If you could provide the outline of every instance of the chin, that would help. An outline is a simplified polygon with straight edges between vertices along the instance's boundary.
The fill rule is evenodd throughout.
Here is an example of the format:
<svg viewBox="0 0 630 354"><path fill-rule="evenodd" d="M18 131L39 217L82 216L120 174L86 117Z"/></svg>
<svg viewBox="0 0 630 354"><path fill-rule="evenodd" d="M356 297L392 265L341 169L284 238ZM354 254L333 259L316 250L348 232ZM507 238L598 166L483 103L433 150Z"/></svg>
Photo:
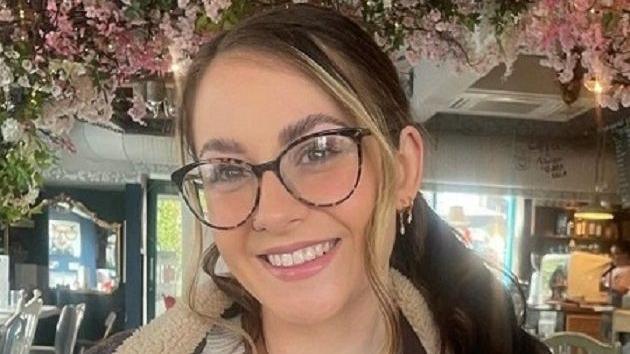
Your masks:
<svg viewBox="0 0 630 354"><path fill-rule="evenodd" d="M333 317L341 312L346 303L345 299L341 297L343 293L340 289L333 293L323 294L317 292L306 295L296 294L289 297L281 298L270 301L267 307L263 302L263 307L265 307L275 315L284 320L291 323L307 325L319 323L323 322Z"/></svg>
<svg viewBox="0 0 630 354"><path fill-rule="evenodd" d="M265 309L285 321L297 324L314 324L322 322L334 317L342 312L352 298L353 291L355 284L352 280L351 272L346 273L340 272L325 272L314 278L299 282L283 282L273 279L267 284L260 288L261 292L257 293L262 296L259 300Z"/></svg>

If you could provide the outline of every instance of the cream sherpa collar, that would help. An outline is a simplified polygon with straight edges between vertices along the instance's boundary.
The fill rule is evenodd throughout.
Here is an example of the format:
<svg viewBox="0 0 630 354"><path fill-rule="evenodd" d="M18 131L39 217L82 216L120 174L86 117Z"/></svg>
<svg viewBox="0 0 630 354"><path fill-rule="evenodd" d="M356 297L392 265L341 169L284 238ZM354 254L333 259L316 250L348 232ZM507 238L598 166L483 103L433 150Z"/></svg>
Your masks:
<svg viewBox="0 0 630 354"><path fill-rule="evenodd" d="M116 350L117 354L155 353L182 354L191 354L202 340L208 335L208 345L216 346L217 350L212 352L231 354L240 343L240 338L229 334L216 325L217 321L211 318L220 318L220 314L231 305L231 301L224 293L214 286L207 284L199 288L197 295L197 303L203 304L209 319L195 313L186 305L179 302L176 306L137 331L130 337ZM439 353L440 343L438 332L431 313L424 298L408 279L392 267L390 275L395 292L397 304L408 321L428 354L434 354Z"/></svg>

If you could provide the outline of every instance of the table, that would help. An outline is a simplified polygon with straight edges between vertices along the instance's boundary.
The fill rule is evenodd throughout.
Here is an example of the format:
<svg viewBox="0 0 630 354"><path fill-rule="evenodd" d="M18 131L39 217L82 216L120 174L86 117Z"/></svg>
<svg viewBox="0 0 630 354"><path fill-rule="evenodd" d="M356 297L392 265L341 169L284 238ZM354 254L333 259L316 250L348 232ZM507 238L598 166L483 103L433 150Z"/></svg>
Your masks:
<svg viewBox="0 0 630 354"><path fill-rule="evenodd" d="M39 315L39 319L51 317L60 314L61 310L57 307L52 305L43 305ZM15 309L9 308L0 308L0 324L3 324L7 320L15 313Z"/></svg>
<svg viewBox="0 0 630 354"><path fill-rule="evenodd" d="M561 302L562 309L565 314L565 331L583 333L600 341L607 342L606 334L611 322L611 315L615 308L609 305L583 304L568 302Z"/></svg>
<svg viewBox="0 0 630 354"><path fill-rule="evenodd" d="M601 341L606 341L605 335L614 320L611 321L615 308L609 305L584 304L580 304L569 302L551 302L541 305L532 305L528 306L531 316L531 320L528 315L528 325L532 328L538 328L540 333L542 314L555 312L555 324L555 328L551 328L549 320L545 322L545 328L551 332L567 331L583 333ZM630 322L630 311L628 315Z"/></svg>
<svg viewBox="0 0 630 354"><path fill-rule="evenodd" d="M630 333L630 309L614 309L612 317L612 337L613 341L619 341L619 333Z"/></svg>

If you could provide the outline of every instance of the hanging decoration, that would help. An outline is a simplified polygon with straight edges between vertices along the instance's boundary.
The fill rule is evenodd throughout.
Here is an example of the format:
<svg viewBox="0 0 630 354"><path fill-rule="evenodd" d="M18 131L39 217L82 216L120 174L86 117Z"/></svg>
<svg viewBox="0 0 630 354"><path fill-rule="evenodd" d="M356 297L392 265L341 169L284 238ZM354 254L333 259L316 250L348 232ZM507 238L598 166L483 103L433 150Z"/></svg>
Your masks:
<svg viewBox="0 0 630 354"><path fill-rule="evenodd" d="M121 117L143 125L152 118L172 118L176 112L171 86L165 84L182 74L201 44L223 29L231 27L250 14L272 7L286 5L288 1L208 0L0 0L0 224L8 224L30 215L42 181L42 172L56 161L56 150L75 151L68 134L77 120L113 129L121 129L115 122ZM500 63L505 63L509 73L513 62L520 53L544 55L543 64L555 69L562 83L577 82L592 87L596 81L602 92L601 104L612 109L630 106L630 0L488 0L484 1L454 0L435 1L423 0L329 0L308 2L331 7L359 21L394 61L408 68L425 59L454 62L460 70L472 69L484 72ZM132 94L120 95L126 87Z"/></svg>
<svg viewBox="0 0 630 354"><path fill-rule="evenodd" d="M540 64L553 68L557 72L559 81L565 85L575 81L601 96L599 101L601 106L616 110L621 106L630 108L630 0L541 0L534 2L531 8L523 17L523 28L520 45L523 51L542 55L546 58Z"/></svg>

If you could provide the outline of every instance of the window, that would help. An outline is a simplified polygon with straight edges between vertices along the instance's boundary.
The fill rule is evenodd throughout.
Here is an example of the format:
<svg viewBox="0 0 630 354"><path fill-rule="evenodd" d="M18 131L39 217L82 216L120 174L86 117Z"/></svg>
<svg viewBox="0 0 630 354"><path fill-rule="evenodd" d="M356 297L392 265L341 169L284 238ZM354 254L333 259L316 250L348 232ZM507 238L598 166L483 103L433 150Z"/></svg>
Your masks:
<svg viewBox="0 0 630 354"><path fill-rule="evenodd" d="M515 197L506 195L495 195L472 193L440 191L432 194L434 211L459 231L462 237L462 241L470 248L476 251L487 261L510 271L512 259L512 243L514 236L514 221Z"/></svg>
<svg viewBox="0 0 630 354"><path fill-rule="evenodd" d="M158 194L157 203L157 231L155 289L155 317L159 316L171 306L175 299L181 296L182 282L182 207L184 207L180 199L177 195L162 194Z"/></svg>

